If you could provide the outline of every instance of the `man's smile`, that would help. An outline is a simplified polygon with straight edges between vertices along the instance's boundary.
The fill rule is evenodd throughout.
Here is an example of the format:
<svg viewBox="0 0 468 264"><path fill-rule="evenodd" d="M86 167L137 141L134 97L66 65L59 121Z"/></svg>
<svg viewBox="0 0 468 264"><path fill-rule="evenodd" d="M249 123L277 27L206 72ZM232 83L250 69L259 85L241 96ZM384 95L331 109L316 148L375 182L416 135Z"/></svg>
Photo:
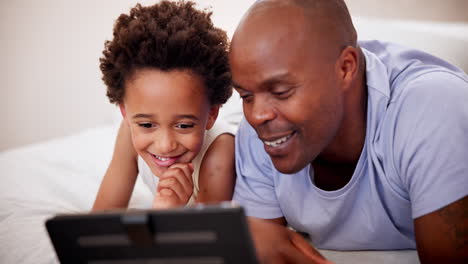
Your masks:
<svg viewBox="0 0 468 264"><path fill-rule="evenodd" d="M290 147L296 135L296 131L293 131L289 133L284 135L272 137L260 137L260 138L264 145L265 151L271 156L282 156L286 155L291 151Z"/></svg>
<svg viewBox="0 0 468 264"><path fill-rule="evenodd" d="M294 133L294 131L284 136L274 138L267 140L266 139L262 139L263 143L268 146L273 147L277 147L289 140Z"/></svg>

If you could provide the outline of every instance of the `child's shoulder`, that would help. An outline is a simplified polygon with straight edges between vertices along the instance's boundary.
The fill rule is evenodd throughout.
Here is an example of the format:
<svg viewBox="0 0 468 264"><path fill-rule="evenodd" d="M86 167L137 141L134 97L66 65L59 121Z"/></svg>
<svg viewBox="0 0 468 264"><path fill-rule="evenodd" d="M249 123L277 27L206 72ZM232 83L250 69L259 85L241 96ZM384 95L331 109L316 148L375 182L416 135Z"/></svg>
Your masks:
<svg viewBox="0 0 468 264"><path fill-rule="evenodd" d="M225 134L229 135L233 137L235 135L237 128L237 126L233 124L229 123L222 119L218 119L210 130L208 130L206 134L205 139L210 144L215 140L221 135Z"/></svg>
<svg viewBox="0 0 468 264"><path fill-rule="evenodd" d="M234 137L237 127L228 123L223 120L217 120L215 124L211 129L207 131L205 138L205 145L204 147L206 152L203 158L203 165L208 165L205 163L213 163L214 166L218 166L224 162L233 160L234 156Z"/></svg>

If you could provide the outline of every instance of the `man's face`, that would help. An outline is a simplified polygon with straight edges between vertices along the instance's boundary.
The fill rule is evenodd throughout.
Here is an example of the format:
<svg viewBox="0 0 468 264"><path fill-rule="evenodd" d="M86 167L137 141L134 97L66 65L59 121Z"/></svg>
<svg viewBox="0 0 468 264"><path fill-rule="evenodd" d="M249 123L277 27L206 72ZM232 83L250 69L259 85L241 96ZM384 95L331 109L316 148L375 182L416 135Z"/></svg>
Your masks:
<svg viewBox="0 0 468 264"><path fill-rule="evenodd" d="M289 13L290 20L279 22L264 16L254 17L239 27L234 36L231 47L230 60L234 86L242 98L244 113L247 120L253 127L264 144L264 148L271 158L276 169L283 173L293 173L302 169L324 151L336 135L341 123L343 115L343 94L341 90L336 63L339 53L334 59L323 45L324 41L314 38L313 30L304 30L299 14Z"/></svg>

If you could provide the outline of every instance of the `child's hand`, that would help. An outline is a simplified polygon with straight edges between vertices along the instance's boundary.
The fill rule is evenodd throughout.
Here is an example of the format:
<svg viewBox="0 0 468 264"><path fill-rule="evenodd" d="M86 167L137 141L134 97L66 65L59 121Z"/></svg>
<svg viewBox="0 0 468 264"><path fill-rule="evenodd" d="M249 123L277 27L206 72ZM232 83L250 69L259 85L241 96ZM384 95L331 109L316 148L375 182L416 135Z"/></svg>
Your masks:
<svg viewBox="0 0 468 264"><path fill-rule="evenodd" d="M157 209L174 208L172 207L184 206L189 200L193 192L193 179L192 181L193 165L190 163L176 163L168 168L160 177L158 187L157 185L156 195L153 202L153 208Z"/></svg>

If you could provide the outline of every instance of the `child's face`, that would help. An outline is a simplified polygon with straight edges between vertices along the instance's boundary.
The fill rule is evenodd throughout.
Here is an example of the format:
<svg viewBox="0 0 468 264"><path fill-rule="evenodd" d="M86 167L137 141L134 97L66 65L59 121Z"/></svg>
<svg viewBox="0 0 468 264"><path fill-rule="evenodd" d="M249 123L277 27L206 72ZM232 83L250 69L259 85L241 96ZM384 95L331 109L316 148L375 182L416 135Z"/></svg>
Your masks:
<svg viewBox="0 0 468 264"><path fill-rule="evenodd" d="M134 148L149 166L155 175L160 176L167 168L175 163L188 163L194 159L202 147L205 130L211 128L215 121L219 107L211 106L206 95L206 89L200 77L187 71L176 71L164 72L153 69L142 69L133 74L133 78L127 81L125 87L125 94L123 102L120 106L126 121L130 128Z"/></svg>

